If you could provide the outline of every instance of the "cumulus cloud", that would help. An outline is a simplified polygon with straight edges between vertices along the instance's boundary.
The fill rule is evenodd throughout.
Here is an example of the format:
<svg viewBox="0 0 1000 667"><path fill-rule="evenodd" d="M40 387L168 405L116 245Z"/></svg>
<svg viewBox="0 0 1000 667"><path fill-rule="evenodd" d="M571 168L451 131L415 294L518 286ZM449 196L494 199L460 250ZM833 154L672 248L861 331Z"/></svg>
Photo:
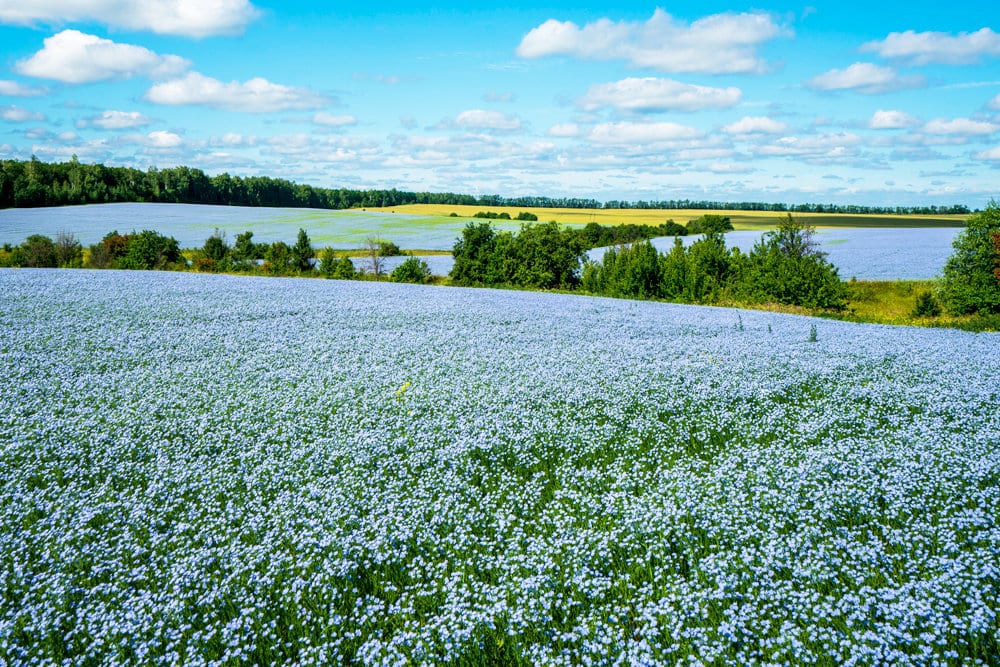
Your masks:
<svg viewBox="0 0 1000 667"><path fill-rule="evenodd" d="M81 128L86 127L95 127L107 130L114 130L129 129L149 125L152 121L140 112L126 112L114 110L108 110L94 116L77 121L76 125Z"/></svg>
<svg viewBox="0 0 1000 667"><path fill-rule="evenodd" d="M776 134L785 132L788 128L785 124L767 117L745 117L737 121L723 127L723 132L733 135Z"/></svg>
<svg viewBox="0 0 1000 667"><path fill-rule="evenodd" d="M991 100L988 104L988 108L995 110L1000 111L1000 94L999 94Z"/></svg>
<svg viewBox="0 0 1000 667"><path fill-rule="evenodd" d="M156 33L200 37L217 34L240 34L260 13L248 0L30 0L0 0L0 23L27 25L39 23L94 22L132 30L144 30Z"/></svg>
<svg viewBox="0 0 1000 667"><path fill-rule="evenodd" d="M357 119L351 115L336 115L325 112L318 112L312 117L312 123L329 127L339 127L357 124Z"/></svg>
<svg viewBox="0 0 1000 667"><path fill-rule="evenodd" d="M920 123L919 119L907 113L896 110L877 110L868 122L869 129L902 129L916 126Z"/></svg>
<svg viewBox="0 0 1000 667"><path fill-rule="evenodd" d="M34 97L46 95L48 91L43 87L39 87L27 86L18 82L9 80L0 80L0 96L19 97Z"/></svg>
<svg viewBox="0 0 1000 667"><path fill-rule="evenodd" d="M916 32L912 30L891 33L883 40L872 41L862 45L861 50L876 52L883 57L903 60L916 65L937 64L967 64L981 61L985 57L1000 57L1000 35L987 28L983 28L975 32L953 35L941 32Z"/></svg>
<svg viewBox="0 0 1000 667"><path fill-rule="evenodd" d="M976 157L981 160L996 162L1000 162L1000 146L997 146L978 153Z"/></svg>
<svg viewBox="0 0 1000 667"><path fill-rule="evenodd" d="M521 120L516 116L505 114L501 112L475 109L461 112L455 119L455 125L466 129L496 131L516 131L522 128Z"/></svg>
<svg viewBox="0 0 1000 667"><path fill-rule="evenodd" d="M670 122L645 123L625 122L599 123L589 133L588 138L592 143L607 144L645 144L682 141L694 139L702 135L697 129L692 127Z"/></svg>
<svg viewBox="0 0 1000 667"><path fill-rule="evenodd" d="M648 67L670 72L713 73L759 73L767 70L767 64L756 52L760 45L786 33L769 15L764 13L728 13L711 15L688 24L675 18L658 8L647 22L614 22L606 17L581 27L570 21L549 20L527 32L516 50L518 56L529 59L558 55L597 60L625 60L638 67Z"/></svg>
<svg viewBox="0 0 1000 667"><path fill-rule="evenodd" d="M244 82L233 81L226 83L196 72L191 72L181 78L156 84L146 92L146 99L157 104L170 105L195 105L227 110L257 113L281 111L310 109L322 106L328 102L327 98L307 88L286 86L270 82L262 78L254 78Z"/></svg>
<svg viewBox="0 0 1000 667"><path fill-rule="evenodd" d="M737 87L718 88L680 83L674 80L658 78L629 78L616 82L593 85L579 102L579 106L588 111L609 106L624 110L641 112L662 111L696 111L706 109L716 109L732 107L741 101L742 91Z"/></svg>
<svg viewBox="0 0 1000 667"><path fill-rule="evenodd" d="M65 30L44 40L44 48L32 56L17 63L16 70L22 74L69 83L83 83L143 76L157 80L175 76L189 67L190 62L176 55L161 56L143 47L115 42L75 30Z"/></svg>
<svg viewBox="0 0 1000 667"><path fill-rule="evenodd" d="M46 120L45 115L41 113L32 111L18 106L4 106L0 108L0 118L6 121L15 122L42 121Z"/></svg>
<svg viewBox="0 0 1000 667"><path fill-rule="evenodd" d="M167 131L154 131L147 134L144 143L147 147L157 149L173 149L178 148L184 145L184 140L178 134Z"/></svg>
<svg viewBox="0 0 1000 667"><path fill-rule="evenodd" d="M990 135L1000 130L1000 125L988 122L971 120L966 118L957 118L952 120L936 119L925 124L922 130L925 134L944 135Z"/></svg>
<svg viewBox="0 0 1000 667"><path fill-rule="evenodd" d="M806 82L807 86L815 90L828 91L851 90L867 94L873 94L922 85L923 79L919 77L900 77L895 69L864 62L857 62L844 69L833 69L821 75L814 77Z"/></svg>

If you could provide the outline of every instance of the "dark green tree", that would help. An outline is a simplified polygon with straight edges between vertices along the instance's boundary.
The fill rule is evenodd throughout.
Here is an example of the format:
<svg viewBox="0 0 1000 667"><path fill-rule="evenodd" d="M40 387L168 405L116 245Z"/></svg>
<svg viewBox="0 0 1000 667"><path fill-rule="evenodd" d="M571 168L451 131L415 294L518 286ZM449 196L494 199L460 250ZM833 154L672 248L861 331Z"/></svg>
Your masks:
<svg viewBox="0 0 1000 667"><path fill-rule="evenodd" d="M203 255L217 263L221 263L226 259L230 249L226 241L225 233L216 228L211 236L206 240L202 249Z"/></svg>
<svg viewBox="0 0 1000 667"><path fill-rule="evenodd" d="M264 268L267 272L276 275L285 274L292 270L292 252L290 247L282 241L275 241L266 249Z"/></svg>
<svg viewBox="0 0 1000 667"><path fill-rule="evenodd" d="M490 223L473 223L469 222L465 227L460 238L456 240L452 252L454 263L453 267L449 275L454 283L460 285L480 285L487 284L487 274L497 243L497 235Z"/></svg>
<svg viewBox="0 0 1000 667"><path fill-rule="evenodd" d="M300 228L298 232L296 244L291 248L290 259L290 265L293 270L302 273L307 273L313 271L312 261L314 253L310 240L305 230Z"/></svg>
<svg viewBox="0 0 1000 667"><path fill-rule="evenodd" d="M997 249L994 243L994 237L1000 234L1000 204L992 200L984 210L971 216L968 220L965 228L953 241L953 252L947 261L939 284L941 299L947 311L955 315L1000 313L1000 279L995 272L997 268Z"/></svg>

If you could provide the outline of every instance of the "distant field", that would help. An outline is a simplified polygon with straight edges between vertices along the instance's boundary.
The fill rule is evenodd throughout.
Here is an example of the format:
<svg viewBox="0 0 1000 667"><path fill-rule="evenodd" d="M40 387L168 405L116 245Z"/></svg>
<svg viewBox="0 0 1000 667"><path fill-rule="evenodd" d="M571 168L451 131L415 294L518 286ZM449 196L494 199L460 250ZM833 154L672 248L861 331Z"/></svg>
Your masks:
<svg viewBox="0 0 1000 667"><path fill-rule="evenodd" d="M730 217L736 229L765 229L774 225L785 214L776 212L760 211L709 211L698 209L581 209L549 208L496 207L416 204L368 210L401 213L420 216L449 216L452 212L463 218L470 217L480 211L508 212L512 217L523 211L535 214L541 222L552 220L569 225L584 225L593 221L603 225L636 224L658 225L669 219L682 224L706 214L720 214ZM805 220L818 227L963 227L967 215L907 216L795 213L796 217Z"/></svg>

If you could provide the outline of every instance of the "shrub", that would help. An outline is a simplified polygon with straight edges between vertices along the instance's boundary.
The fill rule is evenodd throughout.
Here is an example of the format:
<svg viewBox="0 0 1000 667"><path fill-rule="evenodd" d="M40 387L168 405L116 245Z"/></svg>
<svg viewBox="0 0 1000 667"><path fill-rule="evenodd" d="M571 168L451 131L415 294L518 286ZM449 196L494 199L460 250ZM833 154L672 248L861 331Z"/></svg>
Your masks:
<svg viewBox="0 0 1000 667"><path fill-rule="evenodd" d="M765 234L748 255L744 272L739 281L738 290L746 299L758 302L774 302L812 308L841 309L846 305L847 289L839 277L836 267L826 260L826 254L818 250L818 244L812 239L813 229L808 225L797 221L789 214L774 231Z"/></svg>
<svg viewBox="0 0 1000 667"><path fill-rule="evenodd" d="M13 249L11 263L15 266L42 268L53 268L59 266L56 247L52 239L46 236L37 234L30 236L19 246Z"/></svg>
<svg viewBox="0 0 1000 667"><path fill-rule="evenodd" d="M941 307L939 302L931 290L925 290L918 294L915 301L915 306L911 314L914 317L935 317L941 314Z"/></svg>
<svg viewBox="0 0 1000 667"><path fill-rule="evenodd" d="M416 257L411 256L405 260L390 273L390 281L400 283L412 283L423 284L428 282L431 276L430 269L426 262Z"/></svg>
<svg viewBox="0 0 1000 667"><path fill-rule="evenodd" d="M698 218L688 222L686 228L687 233L692 234L700 234L723 233L733 230L733 226L729 217L716 214L706 214Z"/></svg>
<svg viewBox="0 0 1000 667"><path fill-rule="evenodd" d="M384 240L380 240L378 243L378 257L393 257L402 255L403 253L399 246L392 241Z"/></svg>

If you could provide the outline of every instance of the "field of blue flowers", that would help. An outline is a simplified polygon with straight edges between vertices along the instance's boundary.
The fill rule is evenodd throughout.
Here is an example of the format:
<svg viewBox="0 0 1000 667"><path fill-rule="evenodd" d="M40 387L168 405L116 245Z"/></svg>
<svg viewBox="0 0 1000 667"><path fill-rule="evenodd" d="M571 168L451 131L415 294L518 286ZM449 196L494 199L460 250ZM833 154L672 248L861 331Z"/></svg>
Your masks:
<svg viewBox="0 0 1000 667"><path fill-rule="evenodd" d="M1000 653L1000 338L998 334L862 325L771 313L535 293L372 283L165 273L0 269L0 664L495 664L674 665L678 664L997 665Z"/></svg>

